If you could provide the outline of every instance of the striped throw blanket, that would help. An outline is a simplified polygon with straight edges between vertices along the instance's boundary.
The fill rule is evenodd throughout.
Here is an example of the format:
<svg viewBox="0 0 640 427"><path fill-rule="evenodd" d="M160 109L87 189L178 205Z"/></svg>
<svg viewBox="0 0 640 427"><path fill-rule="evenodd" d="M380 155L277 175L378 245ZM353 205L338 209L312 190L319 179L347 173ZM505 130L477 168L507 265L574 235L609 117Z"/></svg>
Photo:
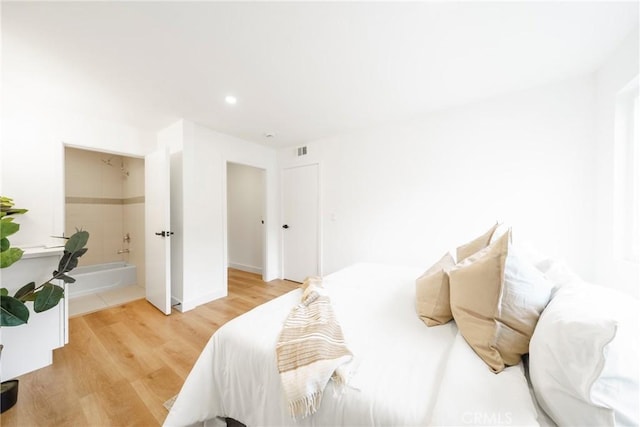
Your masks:
<svg viewBox="0 0 640 427"><path fill-rule="evenodd" d="M318 278L307 278L303 284L303 295L300 304L293 308L285 322L276 347L278 367L291 415L294 419L303 418L316 412L320 404L324 389L331 378L340 386L346 383L346 374L341 367L352 359L352 355L345 345L342 331L337 321L329 299L322 285L322 280Z"/></svg>

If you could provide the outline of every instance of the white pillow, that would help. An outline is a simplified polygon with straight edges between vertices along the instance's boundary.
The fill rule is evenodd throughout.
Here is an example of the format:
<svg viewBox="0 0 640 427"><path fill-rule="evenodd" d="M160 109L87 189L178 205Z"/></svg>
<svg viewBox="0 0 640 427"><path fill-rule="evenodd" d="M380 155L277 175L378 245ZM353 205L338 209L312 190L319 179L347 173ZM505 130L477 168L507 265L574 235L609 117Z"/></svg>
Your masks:
<svg viewBox="0 0 640 427"><path fill-rule="evenodd" d="M582 279L575 273L571 269L563 260L550 258L542 259L536 262L536 268L542 272L546 277L554 283L555 287L554 291L565 285L572 284L578 284L582 282Z"/></svg>
<svg viewBox="0 0 640 427"><path fill-rule="evenodd" d="M639 398L639 321L640 304L638 300L610 289L581 282L577 284L569 284L559 288L551 301L542 313L530 342L530 376L536 397L542 407L557 424L564 426L603 426L638 425L640 421Z"/></svg>
<svg viewBox="0 0 640 427"><path fill-rule="evenodd" d="M521 233L518 232L518 228L514 233L512 226L504 222L499 222L490 239L490 244L492 244L505 234L507 231L511 230L513 244L517 247L520 254L530 262L536 264L542 261L544 258L538 251L529 241L528 239L523 238Z"/></svg>

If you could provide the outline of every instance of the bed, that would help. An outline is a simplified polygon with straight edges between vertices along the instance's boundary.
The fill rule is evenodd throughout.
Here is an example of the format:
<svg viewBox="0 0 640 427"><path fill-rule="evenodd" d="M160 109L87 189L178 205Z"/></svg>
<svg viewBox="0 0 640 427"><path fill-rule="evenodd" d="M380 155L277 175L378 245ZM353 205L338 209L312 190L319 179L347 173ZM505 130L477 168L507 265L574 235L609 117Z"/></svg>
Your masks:
<svg viewBox="0 0 640 427"><path fill-rule="evenodd" d="M510 367L499 375L492 374L477 357L458 333L454 322L434 328L427 328L415 314L414 302L415 280L423 271L416 269L367 264L358 264L326 277L324 281L349 347L354 355L350 385L341 393L335 393L331 381L325 391L320 409L311 417L294 421L288 412L276 366L275 343L287 314L300 300L301 290L296 290L273 300L227 323L212 336L187 379L165 422L165 426L208 425L226 425L219 417L231 417L249 426L258 425L288 426L337 425L438 425L485 424L538 425L539 415L530 393L522 364ZM452 399L459 403L451 406Z"/></svg>
<svg viewBox="0 0 640 427"><path fill-rule="evenodd" d="M323 283L353 359L346 366L350 379L346 388L329 381L315 414L295 420L291 417L279 373L275 347L287 316L301 300L300 288L256 308L225 324L213 334L186 380L165 421L164 426L225 425L228 417L250 426L369 426L560 425L601 426L638 425L640 421L638 383L640 302L635 298L584 282L557 260L529 261L530 256L513 245L511 230L497 238L497 225L482 236L457 249L457 262L445 257L428 270L373 264L357 264L322 278ZM467 314L482 311L460 303L461 298L472 305L485 297L496 280L501 281L498 304L525 304L517 308L516 323L531 312L530 305L538 305L524 348L514 361L496 367L469 334ZM422 319L416 300L422 298L419 282L423 277L447 277L444 307L452 309L454 319L428 323ZM503 328L510 322L503 314L509 307L501 307L500 314L488 323ZM496 267L486 261L490 258L501 262L501 278L491 277ZM527 288L546 291L545 298L526 296ZM544 286L531 282L530 278L545 282ZM471 289L461 285L470 279ZM484 274L479 268L486 268L491 274Z"/></svg>

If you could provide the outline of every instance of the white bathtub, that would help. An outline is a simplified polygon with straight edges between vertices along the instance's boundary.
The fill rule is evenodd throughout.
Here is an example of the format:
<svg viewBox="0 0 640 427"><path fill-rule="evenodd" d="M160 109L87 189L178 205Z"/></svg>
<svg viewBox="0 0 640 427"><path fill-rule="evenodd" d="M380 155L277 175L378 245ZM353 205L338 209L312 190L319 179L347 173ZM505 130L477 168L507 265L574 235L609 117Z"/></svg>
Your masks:
<svg viewBox="0 0 640 427"><path fill-rule="evenodd" d="M136 284L136 266L122 262L113 262L109 263L79 267L71 271L68 275L76 279L76 282L67 285L67 294L70 299L77 297L104 291L117 288Z"/></svg>

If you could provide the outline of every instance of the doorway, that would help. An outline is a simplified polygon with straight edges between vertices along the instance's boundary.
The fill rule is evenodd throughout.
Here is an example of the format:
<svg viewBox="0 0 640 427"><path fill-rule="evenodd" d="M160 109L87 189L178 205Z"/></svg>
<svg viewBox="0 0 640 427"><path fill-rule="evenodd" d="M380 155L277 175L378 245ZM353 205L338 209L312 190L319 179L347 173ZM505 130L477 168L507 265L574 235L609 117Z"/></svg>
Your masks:
<svg viewBox="0 0 640 427"><path fill-rule="evenodd" d="M265 176L266 170L237 163L227 162L227 267L252 273L256 273L264 276L265 254L265 235L264 226L266 195L266 181Z"/></svg>
<svg viewBox="0 0 640 427"><path fill-rule="evenodd" d="M144 193L144 160L140 158L65 146L64 153L65 187L65 235L70 236L78 227L90 232L89 251L80 260L79 267L72 273L77 282L70 285L68 292L70 316L89 313L144 297L145 292Z"/></svg>

